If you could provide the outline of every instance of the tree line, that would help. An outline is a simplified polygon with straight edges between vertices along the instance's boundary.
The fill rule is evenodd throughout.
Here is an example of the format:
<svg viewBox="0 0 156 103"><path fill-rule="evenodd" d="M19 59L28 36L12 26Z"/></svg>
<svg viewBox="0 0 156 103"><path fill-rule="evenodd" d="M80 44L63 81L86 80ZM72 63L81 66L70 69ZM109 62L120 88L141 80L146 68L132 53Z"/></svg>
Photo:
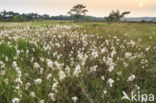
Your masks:
<svg viewBox="0 0 156 103"><path fill-rule="evenodd" d="M50 16L47 14L39 15L41 14L33 13L25 13L21 14L16 12L10 11L5 11L5 10L1 12L0 13L0 21L24 21L41 20L74 20L75 22L84 21L102 21L115 22L120 21L121 18L130 13L131 12L127 11L121 13L119 10L113 11L109 14L109 16L101 18L99 17L86 16L86 14L88 11L86 8L86 6L82 4L76 4L78 5L74 5L72 9L68 12L69 16L62 16L64 15L56 16Z"/></svg>
<svg viewBox="0 0 156 103"><path fill-rule="evenodd" d="M64 15L56 16L50 16L47 14L42 15L35 13L25 13L21 14L16 12L11 11L7 11L3 10L5 11L0 12L0 21L25 21L40 20L72 20L72 17L68 16L62 16Z"/></svg>

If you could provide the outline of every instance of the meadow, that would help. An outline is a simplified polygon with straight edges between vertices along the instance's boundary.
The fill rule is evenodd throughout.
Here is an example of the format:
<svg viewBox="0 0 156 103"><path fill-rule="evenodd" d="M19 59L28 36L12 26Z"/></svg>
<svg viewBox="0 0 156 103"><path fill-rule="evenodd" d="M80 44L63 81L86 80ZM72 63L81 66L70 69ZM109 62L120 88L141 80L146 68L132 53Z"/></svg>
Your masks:
<svg viewBox="0 0 156 103"><path fill-rule="evenodd" d="M126 100L122 100L123 95L123 91L129 95L133 91L139 94L154 94L156 97L156 24L152 23L116 23L94 22L86 22L74 23L70 21L35 21L33 22L0 22L0 103L133 103L132 101ZM149 101L142 101L147 103Z"/></svg>

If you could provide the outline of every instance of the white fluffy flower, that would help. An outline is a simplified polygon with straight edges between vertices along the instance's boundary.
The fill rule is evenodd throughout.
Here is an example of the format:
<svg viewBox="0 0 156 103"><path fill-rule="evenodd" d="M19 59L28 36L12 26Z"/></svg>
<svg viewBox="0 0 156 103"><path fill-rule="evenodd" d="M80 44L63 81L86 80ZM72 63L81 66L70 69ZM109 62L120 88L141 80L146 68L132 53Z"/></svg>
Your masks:
<svg viewBox="0 0 156 103"><path fill-rule="evenodd" d="M29 82L27 83L26 84L25 90L28 90L30 86L30 83Z"/></svg>
<svg viewBox="0 0 156 103"><path fill-rule="evenodd" d="M110 78L108 81L109 86L112 87L114 82L114 80Z"/></svg>
<svg viewBox="0 0 156 103"><path fill-rule="evenodd" d="M101 53L102 53L106 52L107 48L105 47L101 49Z"/></svg>
<svg viewBox="0 0 156 103"><path fill-rule="evenodd" d="M15 60L12 65L13 68L17 68L17 62Z"/></svg>
<svg viewBox="0 0 156 103"><path fill-rule="evenodd" d="M45 103L45 100L40 100L39 103Z"/></svg>
<svg viewBox="0 0 156 103"><path fill-rule="evenodd" d="M150 50L150 46L149 46L144 50L149 51Z"/></svg>
<svg viewBox="0 0 156 103"><path fill-rule="evenodd" d="M105 80L105 77L103 76L100 77L102 78L100 79Z"/></svg>
<svg viewBox="0 0 156 103"><path fill-rule="evenodd" d="M40 58L41 62L44 62L45 59L44 58Z"/></svg>
<svg viewBox="0 0 156 103"><path fill-rule="evenodd" d="M22 82L21 78L17 78L16 77L15 82L21 84L22 86Z"/></svg>
<svg viewBox="0 0 156 103"><path fill-rule="evenodd" d="M133 81L135 79L135 75L132 75L128 77L128 81Z"/></svg>
<svg viewBox="0 0 156 103"><path fill-rule="evenodd" d="M50 59L46 59L47 66L50 68L53 68L53 63Z"/></svg>
<svg viewBox="0 0 156 103"><path fill-rule="evenodd" d="M97 58L98 56L98 52L96 51L94 51L91 53L93 58Z"/></svg>
<svg viewBox="0 0 156 103"><path fill-rule="evenodd" d="M57 88L58 84L58 82L55 82L52 86L52 90L56 92L58 92Z"/></svg>
<svg viewBox="0 0 156 103"><path fill-rule="evenodd" d="M110 72L112 72L114 70L115 66L114 64L110 64L108 70Z"/></svg>
<svg viewBox="0 0 156 103"><path fill-rule="evenodd" d="M34 68L38 69L39 67L40 69L40 66L36 61L34 64Z"/></svg>
<svg viewBox="0 0 156 103"><path fill-rule="evenodd" d="M129 59L131 57L132 53L127 52L126 54L125 52L125 57Z"/></svg>
<svg viewBox="0 0 156 103"><path fill-rule="evenodd" d="M73 75L78 77L78 75L81 71L80 65L77 65L74 71Z"/></svg>
<svg viewBox="0 0 156 103"><path fill-rule="evenodd" d="M41 84L42 82L43 81L39 78L34 80L35 84Z"/></svg>
<svg viewBox="0 0 156 103"><path fill-rule="evenodd" d="M65 70L69 76L70 72L70 68L67 66L65 69Z"/></svg>
<svg viewBox="0 0 156 103"><path fill-rule="evenodd" d="M96 64L94 67L93 65L90 69L91 72L96 72L98 66Z"/></svg>
<svg viewBox="0 0 156 103"><path fill-rule="evenodd" d="M62 71L60 71L59 74L59 79L62 80L66 77L65 73Z"/></svg>
<svg viewBox="0 0 156 103"><path fill-rule="evenodd" d="M46 79L48 80L52 78L52 74L48 74Z"/></svg>
<svg viewBox="0 0 156 103"><path fill-rule="evenodd" d="M5 68L5 65L3 61L0 61L0 66L1 68Z"/></svg>
<svg viewBox="0 0 156 103"><path fill-rule="evenodd" d="M56 101L56 94L52 93L49 93L48 97L53 101Z"/></svg>
<svg viewBox="0 0 156 103"><path fill-rule="evenodd" d="M35 97L35 93L34 92L30 92L30 96L34 98Z"/></svg>
<svg viewBox="0 0 156 103"><path fill-rule="evenodd" d="M103 93L104 95L107 94L107 90L103 90Z"/></svg>
<svg viewBox="0 0 156 103"><path fill-rule="evenodd" d="M18 98L13 98L12 101L12 103L19 103L20 99Z"/></svg>
<svg viewBox="0 0 156 103"><path fill-rule="evenodd" d="M0 74L3 76L5 75L5 70L1 70Z"/></svg>
<svg viewBox="0 0 156 103"><path fill-rule="evenodd" d="M75 96L71 98L74 103L76 103L78 100L79 99Z"/></svg>

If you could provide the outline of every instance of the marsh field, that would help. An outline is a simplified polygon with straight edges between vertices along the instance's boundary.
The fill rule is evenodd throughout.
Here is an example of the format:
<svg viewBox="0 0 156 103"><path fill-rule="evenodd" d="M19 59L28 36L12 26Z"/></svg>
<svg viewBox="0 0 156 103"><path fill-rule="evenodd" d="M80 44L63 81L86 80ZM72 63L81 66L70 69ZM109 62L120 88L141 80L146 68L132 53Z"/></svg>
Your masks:
<svg viewBox="0 0 156 103"><path fill-rule="evenodd" d="M147 94L148 98L142 102L156 103L149 100L150 94L153 94L156 98L156 24L152 23L122 23L88 22L75 23L68 21L36 21L32 22L24 22L20 23L10 22L0 22L0 103L134 103L128 100L122 98L124 93L130 96L132 91L137 93L137 98L134 102L141 101L141 94Z"/></svg>

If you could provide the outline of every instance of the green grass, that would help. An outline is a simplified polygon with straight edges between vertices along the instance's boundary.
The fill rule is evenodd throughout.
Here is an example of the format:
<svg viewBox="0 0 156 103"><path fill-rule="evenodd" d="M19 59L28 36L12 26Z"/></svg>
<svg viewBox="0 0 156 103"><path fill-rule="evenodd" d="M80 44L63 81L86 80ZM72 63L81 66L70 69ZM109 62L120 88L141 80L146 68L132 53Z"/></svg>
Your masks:
<svg viewBox="0 0 156 103"><path fill-rule="evenodd" d="M130 96L131 91L139 91L141 93L154 94L156 97L156 74L156 24L140 23L111 23L111 24L103 22L88 22L74 23L71 21L35 21L33 22L26 22L18 23L4 22L0 23L0 73L0 103L11 103L14 97L19 98L20 103L39 103L42 99L47 103L73 103L72 97L76 96L78 98L77 102L81 103L134 103L127 100L121 100L123 90ZM115 80L111 88L108 82L109 79ZM134 75L136 78L132 81L128 81L129 76ZM37 85L34 80L39 78L43 81ZM75 75L74 73L80 65L80 72ZM55 94L52 100L49 96L49 93ZM127 58L125 57L126 53L131 53L131 56ZM114 68L111 73L109 69L113 64ZM31 91L35 93L35 98L30 95ZM51 78L47 79L48 74L52 74ZM102 48L106 48L106 51L102 52ZM90 70L97 65L97 69ZM137 90L136 85L141 88ZM34 65L39 63L39 67ZM104 81L100 78L104 76ZM102 92L106 90L106 95ZM26 88L30 82L29 88ZM13 65L16 61L17 65ZM147 60L148 62L142 63ZM98 56L96 58L96 52ZM71 69L67 69L68 66ZM53 89L51 88L57 86Z"/></svg>

